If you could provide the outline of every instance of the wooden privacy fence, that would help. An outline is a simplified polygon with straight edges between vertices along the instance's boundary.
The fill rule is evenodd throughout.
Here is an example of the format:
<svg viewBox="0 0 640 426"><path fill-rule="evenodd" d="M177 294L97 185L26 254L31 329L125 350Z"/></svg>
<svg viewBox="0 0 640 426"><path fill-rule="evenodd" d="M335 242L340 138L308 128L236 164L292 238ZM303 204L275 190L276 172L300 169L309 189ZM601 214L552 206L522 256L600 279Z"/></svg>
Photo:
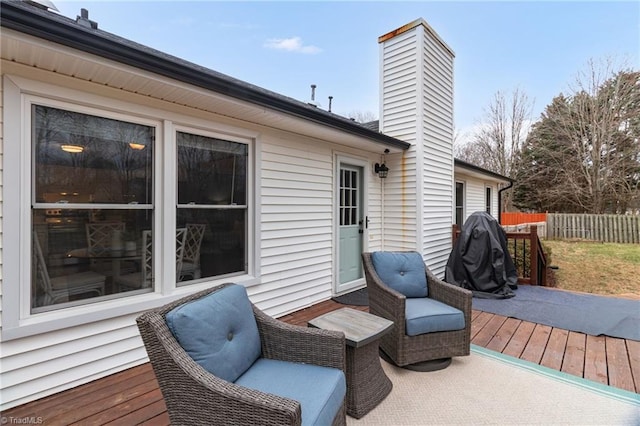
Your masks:
<svg viewBox="0 0 640 426"><path fill-rule="evenodd" d="M640 216L624 215L567 214L547 213L547 239L570 239L574 238L605 242L620 243L633 243L640 244Z"/></svg>
<svg viewBox="0 0 640 426"><path fill-rule="evenodd" d="M547 213L532 213L510 212L502 212L500 225L516 225L530 223L542 222L546 222L547 218Z"/></svg>

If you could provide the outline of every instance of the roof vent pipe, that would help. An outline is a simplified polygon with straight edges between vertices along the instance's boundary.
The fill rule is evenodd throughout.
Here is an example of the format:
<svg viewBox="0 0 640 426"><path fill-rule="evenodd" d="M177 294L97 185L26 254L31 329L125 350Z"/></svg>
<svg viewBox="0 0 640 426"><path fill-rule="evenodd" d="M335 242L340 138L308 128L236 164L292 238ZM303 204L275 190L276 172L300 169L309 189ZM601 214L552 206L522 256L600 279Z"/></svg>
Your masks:
<svg viewBox="0 0 640 426"><path fill-rule="evenodd" d="M317 86L315 84L311 84L311 99L309 103L308 101L308 104L315 107L319 107L321 105L315 101L315 90Z"/></svg>
<svg viewBox="0 0 640 426"><path fill-rule="evenodd" d="M89 19L89 13L87 9L81 8L81 15L76 17L76 23L84 27L93 29L97 29L98 27L98 23Z"/></svg>
<svg viewBox="0 0 640 426"><path fill-rule="evenodd" d="M331 112L332 106L332 102L333 96L330 96L328 97L329 101L328 112Z"/></svg>

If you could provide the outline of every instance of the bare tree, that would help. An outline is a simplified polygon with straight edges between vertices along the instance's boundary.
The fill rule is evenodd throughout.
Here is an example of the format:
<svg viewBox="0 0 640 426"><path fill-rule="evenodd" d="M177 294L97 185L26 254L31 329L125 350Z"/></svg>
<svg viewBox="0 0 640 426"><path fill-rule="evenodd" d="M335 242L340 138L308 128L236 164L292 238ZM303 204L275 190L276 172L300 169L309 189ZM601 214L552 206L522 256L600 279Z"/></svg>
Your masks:
<svg viewBox="0 0 640 426"><path fill-rule="evenodd" d="M456 155L463 160L508 177L513 177L520 153L530 127L533 103L521 89L516 89L508 96L502 91L497 91L485 112L485 116L478 130L474 135L471 142L463 146L459 146L455 148ZM511 203L509 194L505 199L504 207L509 210Z"/></svg>
<svg viewBox="0 0 640 426"><path fill-rule="evenodd" d="M377 120L377 115L374 113L370 111L352 111L346 116L349 118L354 120L359 123L366 123Z"/></svg>

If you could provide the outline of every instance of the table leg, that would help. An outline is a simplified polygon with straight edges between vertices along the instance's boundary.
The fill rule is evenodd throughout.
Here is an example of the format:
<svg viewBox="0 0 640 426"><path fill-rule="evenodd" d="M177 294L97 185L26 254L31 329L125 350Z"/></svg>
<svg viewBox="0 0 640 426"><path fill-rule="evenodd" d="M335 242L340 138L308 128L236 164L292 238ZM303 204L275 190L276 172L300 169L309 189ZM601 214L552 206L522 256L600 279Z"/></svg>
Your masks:
<svg viewBox="0 0 640 426"><path fill-rule="evenodd" d="M379 352L379 343L377 340L358 348L346 346L346 366L347 396L347 414L355 418L360 418L370 411L382 401L390 392L392 388L392 383L386 375L380 363Z"/></svg>

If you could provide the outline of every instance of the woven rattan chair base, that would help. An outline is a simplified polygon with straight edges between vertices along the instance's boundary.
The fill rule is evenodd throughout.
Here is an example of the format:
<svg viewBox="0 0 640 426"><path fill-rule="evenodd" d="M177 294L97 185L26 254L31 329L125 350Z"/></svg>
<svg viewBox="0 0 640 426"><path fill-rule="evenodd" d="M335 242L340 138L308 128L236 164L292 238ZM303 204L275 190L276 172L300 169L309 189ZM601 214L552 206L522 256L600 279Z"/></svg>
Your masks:
<svg viewBox="0 0 640 426"><path fill-rule="evenodd" d="M348 415L358 419L362 417L379 404L391 391L392 387L392 383L385 373L380 363L378 339L359 348L348 346L346 348L346 366L347 393L346 398Z"/></svg>

